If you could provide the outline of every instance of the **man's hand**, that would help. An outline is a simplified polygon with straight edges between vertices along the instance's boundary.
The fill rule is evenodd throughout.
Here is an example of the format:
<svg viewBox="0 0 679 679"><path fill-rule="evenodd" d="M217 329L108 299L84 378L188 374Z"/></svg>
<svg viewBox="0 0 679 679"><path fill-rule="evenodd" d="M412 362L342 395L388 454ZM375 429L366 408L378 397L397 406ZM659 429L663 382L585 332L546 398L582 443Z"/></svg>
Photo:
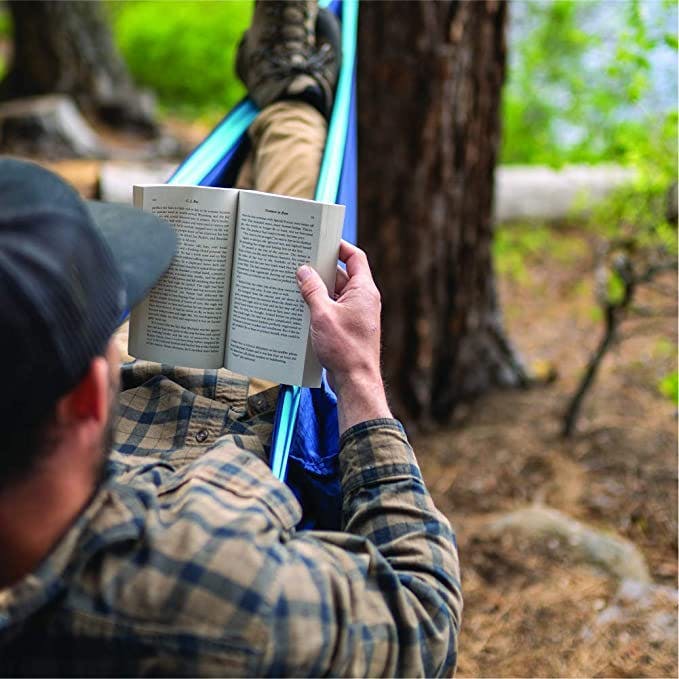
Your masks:
<svg viewBox="0 0 679 679"><path fill-rule="evenodd" d="M331 385L338 395L340 433L357 423L376 418L391 417L386 398L380 372L380 295L373 280L365 253L347 242L341 241L339 259L346 264L346 272L338 266L335 288L335 300L331 299L321 278L309 265L301 266L296 273L302 295L310 308L312 344L321 363L329 372Z"/></svg>

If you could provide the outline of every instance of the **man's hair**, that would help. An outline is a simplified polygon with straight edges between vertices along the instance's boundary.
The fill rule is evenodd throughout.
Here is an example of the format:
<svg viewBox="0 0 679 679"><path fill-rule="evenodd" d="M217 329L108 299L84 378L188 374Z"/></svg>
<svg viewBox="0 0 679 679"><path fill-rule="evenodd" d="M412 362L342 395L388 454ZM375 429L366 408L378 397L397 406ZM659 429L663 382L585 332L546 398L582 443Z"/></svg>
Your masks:
<svg viewBox="0 0 679 679"><path fill-rule="evenodd" d="M42 410L39 415L27 416L5 423L11 430L3 432L0 446L0 491L13 483L26 477L35 467L41 458L51 450L56 442L56 403L46 410Z"/></svg>

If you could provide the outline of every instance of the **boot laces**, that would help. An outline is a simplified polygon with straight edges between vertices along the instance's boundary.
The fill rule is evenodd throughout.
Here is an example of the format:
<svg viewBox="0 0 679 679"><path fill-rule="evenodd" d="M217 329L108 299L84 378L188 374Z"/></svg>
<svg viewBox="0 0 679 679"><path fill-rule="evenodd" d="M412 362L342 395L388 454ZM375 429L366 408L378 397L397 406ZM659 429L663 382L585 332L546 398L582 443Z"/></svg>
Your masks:
<svg viewBox="0 0 679 679"><path fill-rule="evenodd" d="M308 39L306 25L309 20L309 11L307 2L266 2L262 4L267 15L266 28L266 37L271 46L278 51L290 51L307 53L311 51L311 46Z"/></svg>
<svg viewBox="0 0 679 679"><path fill-rule="evenodd" d="M328 44L324 44L316 51L310 53L303 61L297 62L290 61L283 56L275 54L270 54L268 58L271 65L275 69L278 76L282 78L299 75L308 74L308 75L320 73L329 65L333 58L332 49Z"/></svg>

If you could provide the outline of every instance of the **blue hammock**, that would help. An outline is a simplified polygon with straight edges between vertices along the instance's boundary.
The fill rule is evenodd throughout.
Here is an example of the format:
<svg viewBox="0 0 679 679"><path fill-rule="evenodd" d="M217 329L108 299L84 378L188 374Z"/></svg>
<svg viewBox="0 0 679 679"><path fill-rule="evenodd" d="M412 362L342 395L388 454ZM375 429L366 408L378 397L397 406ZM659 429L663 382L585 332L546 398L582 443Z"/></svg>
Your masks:
<svg viewBox="0 0 679 679"><path fill-rule="evenodd" d="M341 499L337 459L339 444L336 399L324 376L321 389L310 389L281 384L277 405L270 455L272 470L276 477L287 482L299 498L304 510L303 526L337 530L340 524ZM328 7L342 22L342 64L321 169L315 194L316 200L344 204L346 208L343 239L356 243L356 181L357 159L355 77L358 0L321 0L320 5ZM178 168L167 183L174 184L228 187L234 183L241 163L248 150L247 130L259 111L251 100L245 99L232 110Z"/></svg>

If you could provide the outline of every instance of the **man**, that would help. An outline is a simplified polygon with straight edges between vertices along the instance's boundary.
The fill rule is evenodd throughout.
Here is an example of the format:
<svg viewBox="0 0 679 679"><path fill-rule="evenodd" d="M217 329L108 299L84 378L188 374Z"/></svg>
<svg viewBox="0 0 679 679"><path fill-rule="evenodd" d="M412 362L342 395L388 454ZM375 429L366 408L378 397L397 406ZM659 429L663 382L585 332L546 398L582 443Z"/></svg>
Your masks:
<svg viewBox="0 0 679 679"><path fill-rule="evenodd" d="M451 526L434 507L400 424L390 414L380 374L380 300L364 253L344 242L339 253L347 272L339 272L332 300L315 271L304 265L296 272L300 290L310 309L313 344L337 391L341 438L342 532L297 531L301 510L290 490L272 476L266 464L277 388L253 394L247 379L224 371L199 371L138 362L123 367L118 417L113 416L119 379L113 333L124 308L138 302L167 266L174 250L172 233L161 221L130 208L85 204L57 177L29 163L0 159L0 306L3 316L0 344L8 371L2 403L3 444L0 450L0 675L65 675L376 676L449 674L455 667L461 605L457 556ZM319 107L298 94L300 73L323 90L322 73L307 58L262 105L290 97L293 105ZM303 48L316 55L312 4L291 3L277 7L289 24L305 15ZM268 17L259 5L251 34ZM265 150L255 148L254 165Z"/></svg>

